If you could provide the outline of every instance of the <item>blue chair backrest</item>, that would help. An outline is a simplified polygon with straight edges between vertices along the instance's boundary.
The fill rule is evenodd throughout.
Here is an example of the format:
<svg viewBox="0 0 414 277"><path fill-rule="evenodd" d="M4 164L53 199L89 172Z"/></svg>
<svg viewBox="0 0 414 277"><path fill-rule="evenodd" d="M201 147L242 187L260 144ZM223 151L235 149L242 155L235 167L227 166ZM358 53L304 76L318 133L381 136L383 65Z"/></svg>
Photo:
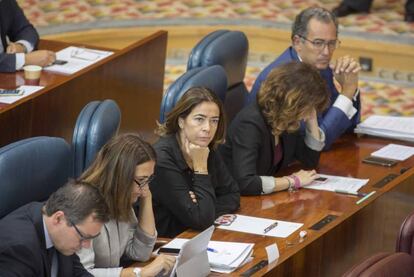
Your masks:
<svg viewBox="0 0 414 277"><path fill-rule="evenodd" d="M78 117L74 130L72 141L72 149L74 157L74 178L79 177L82 172L90 165L103 145L111 138L116 135L120 125L121 117L121 113L119 108L115 101L111 100L106 100L102 101L93 101L87 104L82 110Z"/></svg>
<svg viewBox="0 0 414 277"><path fill-rule="evenodd" d="M231 120L235 115L245 104L248 95L248 91L244 83L244 79L245 75L248 57L248 51L249 47L247 38L243 32L226 30L218 30L209 34L200 41L193 49L189 57L187 68L189 70L202 66L221 65L225 70L228 81L228 87L224 104L228 119Z"/></svg>
<svg viewBox="0 0 414 277"><path fill-rule="evenodd" d="M227 89L227 78L224 70L220 65L215 65L215 66L195 68L186 72L182 75L174 82L168 88L163 97L160 110L160 123L164 123L166 116L173 108L178 101L187 90L193 87L204 87L208 88L217 94L218 98L220 98L223 102Z"/></svg>
<svg viewBox="0 0 414 277"><path fill-rule="evenodd" d="M0 148L0 218L21 206L33 201L43 201L47 199L49 195L67 182L73 171L73 164L71 150L69 145L64 139L55 137L33 137L10 144Z"/></svg>

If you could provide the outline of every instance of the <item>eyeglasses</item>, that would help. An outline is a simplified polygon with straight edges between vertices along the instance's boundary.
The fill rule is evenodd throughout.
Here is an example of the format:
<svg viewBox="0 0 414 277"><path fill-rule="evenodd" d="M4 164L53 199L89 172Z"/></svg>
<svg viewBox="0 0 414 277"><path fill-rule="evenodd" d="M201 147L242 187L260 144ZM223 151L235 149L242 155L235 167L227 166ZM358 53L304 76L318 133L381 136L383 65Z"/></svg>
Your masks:
<svg viewBox="0 0 414 277"><path fill-rule="evenodd" d="M144 179L144 178L140 180L134 179L134 182L141 188L142 188L150 183L154 180L155 176L154 174L152 175L151 175Z"/></svg>
<svg viewBox="0 0 414 277"><path fill-rule="evenodd" d="M100 234L99 232L97 235L91 236L87 236L83 235L76 225L70 220L68 218L68 221L74 228L80 237L80 241L81 243L85 241L89 241L95 239L93 238L97 238Z"/></svg>
<svg viewBox="0 0 414 277"><path fill-rule="evenodd" d="M301 38L311 43L315 49L321 51L327 46L330 51L331 51L339 47L341 42L338 39L334 40L327 41L320 39L310 40L303 36L299 35L297 35Z"/></svg>

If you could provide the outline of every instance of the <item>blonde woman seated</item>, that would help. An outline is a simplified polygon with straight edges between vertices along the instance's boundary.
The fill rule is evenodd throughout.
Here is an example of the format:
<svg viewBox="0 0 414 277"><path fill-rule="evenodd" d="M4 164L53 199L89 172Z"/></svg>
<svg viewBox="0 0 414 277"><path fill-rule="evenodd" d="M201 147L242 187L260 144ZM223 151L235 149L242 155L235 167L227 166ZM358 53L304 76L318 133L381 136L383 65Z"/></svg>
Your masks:
<svg viewBox="0 0 414 277"><path fill-rule="evenodd" d="M160 255L151 263L141 268L123 268L119 266L121 257L124 255L130 259L137 261L146 261L150 258L155 242L157 234L155 227L151 195L147 184L152 180L156 156L152 146L141 139L137 134L125 134L111 139L99 152L94 162L82 175L79 179L97 187L105 198L110 210L110 221L103 226L100 236L92 240L92 248L83 249L77 253L84 267L95 276L120 276L124 277L147 276L154 276L163 270L167 272L174 266L175 258L171 256ZM134 213L132 205L139 200L139 214L137 219Z"/></svg>
<svg viewBox="0 0 414 277"><path fill-rule="evenodd" d="M188 228L201 230L210 226L219 215L235 212L239 208L240 198L238 185L231 176L215 147L223 141L225 126L222 104L215 94L208 89L195 87L190 89L186 92L167 116L165 123L159 127L158 132L161 137L154 146L157 154L156 177L150 185L153 196L157 230L161 236L174 237Z"/></svg>
<svg viewBox="0 0 414 277"><path fill-rule="evenodd" d="M257 95L257 103L253 103L241 110L232 122L228 130L225 144L220 147L220 151L227 166L240 187L241 195L255 195L266 194L287 189L287 188L296 189L309 184L318 176L315 170L301 170L291 175L277 178L273 177L280 169L287 166L297 159L306 167L311 168L316 166L319 160L320 152L323 148L325 139L324 134L318 127L317 114L326 108L329 102L329 94L324 81L317 70L310 65L298 62L296 63L289 63L276 68L269 74ZM305 123L305 128L300 128L301 121Z"/></svg>

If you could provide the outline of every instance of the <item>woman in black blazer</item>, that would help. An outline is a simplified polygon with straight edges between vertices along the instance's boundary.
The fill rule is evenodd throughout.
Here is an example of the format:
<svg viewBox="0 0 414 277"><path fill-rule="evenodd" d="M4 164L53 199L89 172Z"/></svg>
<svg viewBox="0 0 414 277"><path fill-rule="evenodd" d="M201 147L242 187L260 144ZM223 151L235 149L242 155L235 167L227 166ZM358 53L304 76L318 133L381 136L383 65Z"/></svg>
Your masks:
<svg viewBox="0 0 414 277"><path fill-rule="evenodd" d="M317 70L313 67L304 63L295 62L283 65L273 70L262 85L257 97L257 101L244 108L234 119L229 128L225 143L220 147L220 151L226 164L239 186L242 195L256 195L265 194L286 189L297 189L310 183L319 175L313 170L301 170L291 175L278 178L273 177L279 169L288 165L297 159L307 167L315 167L318 163L320 152L324 145L324 135L317 122L317 113L326 108L329 101L329 95L324 81Z"/></svg>
<svg viewBox="0 0 414 277"><path fill-rule="evenodd" d="M217 146L223 141L225 126L224 114L221 102L214 93L205 88L195 88L188 90L178 102L174 108L167 116L165 123L159 126L158 131L161 137L154 146L157 154L157 159L155 171L155 178L150 185L153 198L153 205L155 213L156 226L160 236L174 237L188 228L201 230L210 226L218 216L233 212L239 208L240 202L239 187L229 172L220 155L216 150Z"/></svg>

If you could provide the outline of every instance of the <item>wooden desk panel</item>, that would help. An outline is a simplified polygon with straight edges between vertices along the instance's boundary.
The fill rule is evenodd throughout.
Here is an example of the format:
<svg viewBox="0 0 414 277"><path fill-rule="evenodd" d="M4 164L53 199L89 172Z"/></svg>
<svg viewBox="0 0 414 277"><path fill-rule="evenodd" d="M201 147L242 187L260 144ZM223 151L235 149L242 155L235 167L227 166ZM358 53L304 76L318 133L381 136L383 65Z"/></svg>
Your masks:
<svg viewBox="0 0 414 277"><path fill-rule="evenodd" d="M258 197L242 197L240 214L305 223L303 227L286 239L268 237L216 229L212 239L217 240L248 242L255 242L254 260L232 274L237 276L261 260L267 259L265 247L276 242L280 252L280 258L257 273L257 276L263 275L270 276L340 276L354 264L377 252L384 251L394 251L397 234L402 221L410 212L414 211L414 169L410 169L389 183L381 189L373 188L374 184L390 173L395 173L399 174L401 169L410 167L414 165L414 157L391 168L363 164L361 160L372 152L389 143L389 140L365 137L359 138L353 135L347 135L335 144L332 150L322 154L320 164L317 169L319 173L360 178L370 178L369 183L360 190L366 192L374 190L378 192L361 204L356 206L357 197L338 194L332 192L303 189L293 193L285 191ZM319 231L307 229L328 214L339 216ZM299 230L306 230L308 234L304 241L299 243ZM196 232L188 231L183 233L180 237L192 237ZM296 171L299 167L295 166L283 173ZM292 246L287 246L287 241L297 243Z"/></svg>
<svg viewBox="0 0 414 277"><path fill-rule="evenodd" d="M146 138L151 138L159 115L159 109L162 97L166 53L167 33L160 31L119 51L115 51L113 55L81 71L71 75L62 75L43 71L39 84L46 87L40 91L11 105L0 104L0 147L23 138L42 135L63 137L70 142L78 114L87 103L94 100L112 99L116 101L122 112L120 132L140 131ZM0 80L1 87L13 88L24 84L23 72L18 72L12 74L0 73ZM40 48L57 51L70 45L66 43L53 41L41 41Z"/></svg>

